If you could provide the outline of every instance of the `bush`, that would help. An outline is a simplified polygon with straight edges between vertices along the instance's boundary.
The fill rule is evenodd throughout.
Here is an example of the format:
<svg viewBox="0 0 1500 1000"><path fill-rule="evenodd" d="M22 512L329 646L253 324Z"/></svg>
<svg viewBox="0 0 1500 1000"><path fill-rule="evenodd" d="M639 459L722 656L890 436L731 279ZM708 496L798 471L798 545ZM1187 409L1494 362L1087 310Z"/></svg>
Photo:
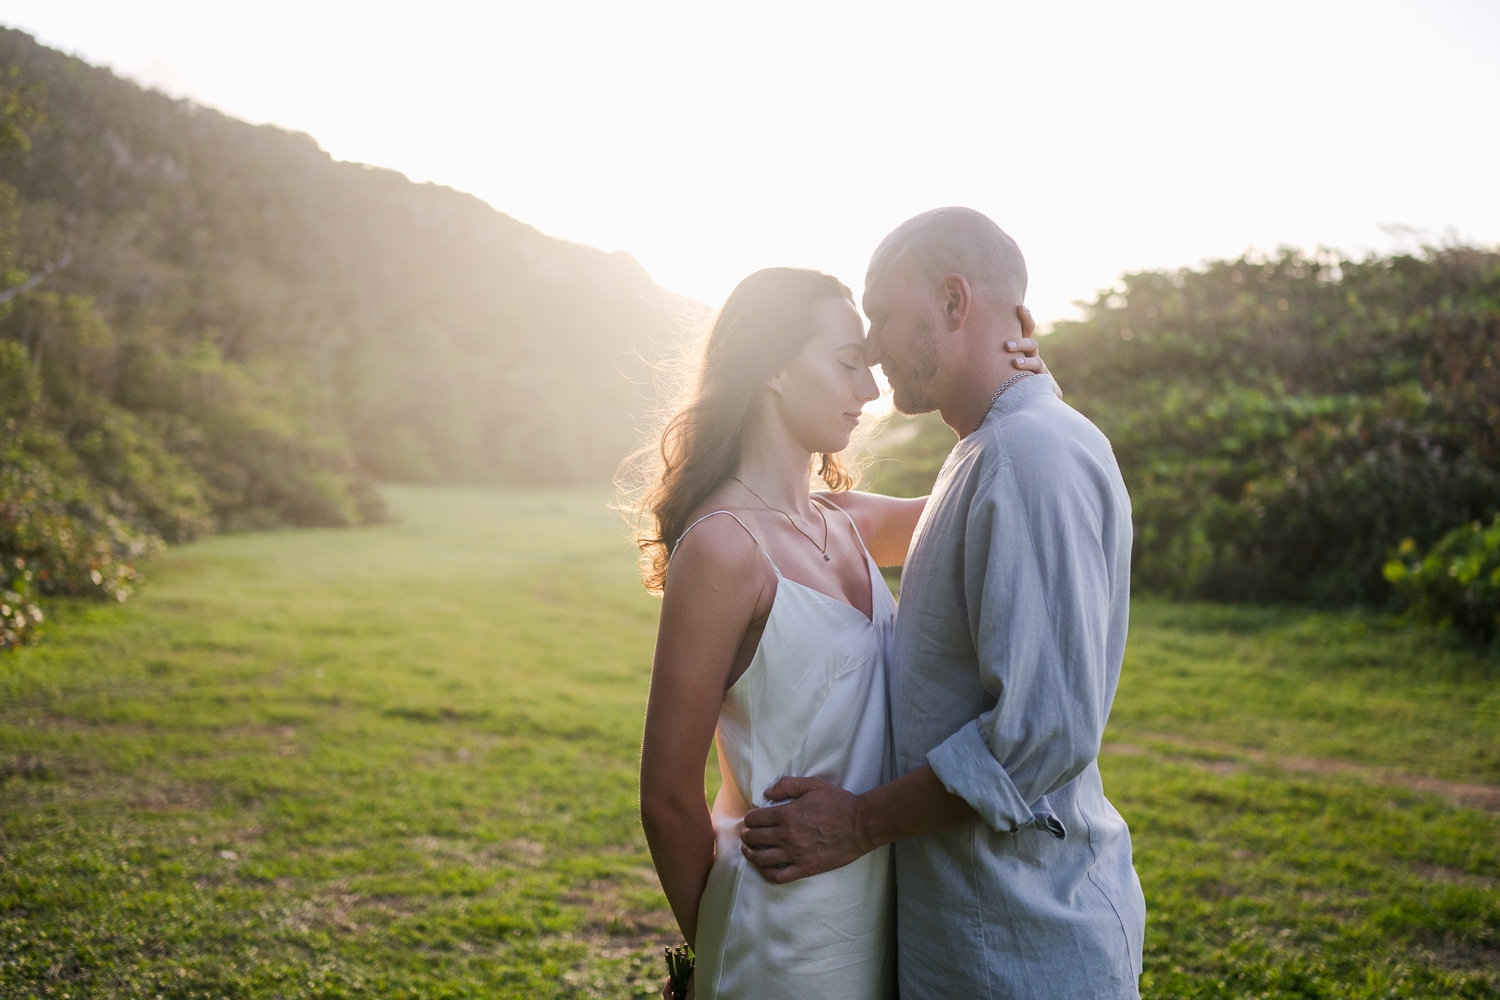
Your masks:
<svg viewBox="0 0 1500 1000"><path fill-rule="evenodd" d="M43 612L28 596L31 573L27 570L24 560L17 559L12 563L0 565L0 649L9 649L20 645L33 638L44 619Z"/></svg>
<svg viewBox="0 0 1500 1000"><path fill-rule="evenodd" d="M34 638L44 616L36 601L47 595L92 596L125 601L141 578L133 563L162 545L159 537L136 530L112 514L84 478L61 478L45 466L8 449L0 457L0 619L0 649L14 647Z"/></svg>
<svg viewBox="0 0 1500 1000"><path fill-rule="evenodd" d="M1190 598L1348 605L1391 601L1391 586L1381 572L1393 546L1410 536L1418 547L1433 546L1450 530L1500 509L1500 252L1450 247L1416 255L1355 260L1283 251L1277 258L1209 262L1203 269L1131 274L1089 306L1087 320L1060 324L1043 351L1072 403L1109 436L1132 498L1135 529L1131 583L1140 590ZM933 415L894 423L872 443L879 456L872 488L895 496L927 493L955 436Z"/></svg>
<svg viewBox="0 0 1500 1000"><path fill-rule="evenodd" d="M51 595L91 596L124 601L141 578L134 563L163 544L158 533L142 522L137 507L121 492L94 479L63 433L47 424L40 380L22 345L0 339L0 619L0 648L11 648L34 638L44 617L37 601ZM144 461L139 443L125 452L127 468Z"/></svg>
<svg viewBox="0 0 1500 1000"><path fill-rule="evenodd" d="M1385 579L1410 601L1414 611L1432 620L1451 625L1467 635L1482 642L1495 643L1500 637L1500 513L1488 527L1478 520L1454 529L1437 542L1425 556L1418 556L1416 542L1407 538L1384 568Z"/></svg>
<svg viewBox="0 0 1500 1000"><path fill-rule="evenodd" d="M1391 548L1410 535L1419 547L1434 545L1449 530L1500 509L1500 252L1448 247L1414 255L1354 261L1327 254L1210 262L1204 269L1128 275L1093 303L1087 321L1062 324L1043 348L1071 403L1093 419L1112 441L1133 500L1136 529L1132 580L1140 588L1184 597L1339 604L1387 602L1392 592L1381 572Z"/></svg>

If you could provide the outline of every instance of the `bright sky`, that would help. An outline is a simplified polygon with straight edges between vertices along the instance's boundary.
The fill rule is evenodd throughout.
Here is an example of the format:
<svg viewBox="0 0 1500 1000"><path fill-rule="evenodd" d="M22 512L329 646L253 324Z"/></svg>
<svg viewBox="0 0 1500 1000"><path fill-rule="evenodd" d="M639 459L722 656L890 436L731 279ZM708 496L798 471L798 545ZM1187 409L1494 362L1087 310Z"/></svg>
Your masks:
<svg viewBox="0 0 1500 1000"><path fill-rule="evenodd" d="M381 165L476 194L497 208L554 235L636 255L660 284L717 306L741 277L762 266L799 263L835 272L858 291L870 250L893 225L926 208L960 203L985 211L1020 242L1031 267L1030 305L1042 321L1071 315L1071 303L1134 269L1182 266L1256 247L1329 245L1353 251L1391 248L1390 224L1500 244L1500 4L1493 0L1066 3L955 2L527 3L257 1L254 5L171 0L0 0L0 22L130 77L244 118L308 132L336 157Z"/></svg>

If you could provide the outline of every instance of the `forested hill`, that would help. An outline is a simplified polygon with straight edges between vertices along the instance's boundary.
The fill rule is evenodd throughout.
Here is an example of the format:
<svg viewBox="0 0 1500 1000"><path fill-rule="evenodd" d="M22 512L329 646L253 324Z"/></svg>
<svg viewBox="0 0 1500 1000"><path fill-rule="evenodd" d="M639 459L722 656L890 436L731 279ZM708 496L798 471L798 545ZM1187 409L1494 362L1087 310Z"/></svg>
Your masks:
<svg viewBox="0 0 1500 1000"><path fill-rule="evenodd" d="M6 530L16 536L24 508L35 523L115 524L111 537L186 539L216 528L357 523L381 516L371 479L541 485L605 482L632 444L644 387L630 379L631 359L696 306L657 287L634 259L548 237L468 195L363 165L335 161L307 136L245 122L151 91L39 44L22 32L0 28L0 289L28 288L0 305L0 418L5 421L3 504ZM0 551L45 550L40 536L0 540Z"/></svg>
<svg viewBox="0 0 1500 1000"><path fill-rule="evenodd" d="M265 410L266 433L338 475L549 485L605 481L631 442L630 415L641 394L620 372L623 355L656 335L670 315L669 298L631 257L552 239L458 191L409 181L394 172L334 160L306 136L253 125L139 87L7 30L0 32L0 67L8 68L11 104L35 105L35 118L9 122L27 133L31 148L8 151L1 176L18 192L4 263L24 279L71 251L71 261L37 287L89 299L87 310L110 328L113 347L89 365L90 390L164 428L210 399L186 399L210 369ZM194 458L220 518L304 522L338 518L280 496L256 457L237 446L210 457L167 432L170 450ZM51 344L29 295L4 319L6 336L22 342L45 368Z"/></svg>

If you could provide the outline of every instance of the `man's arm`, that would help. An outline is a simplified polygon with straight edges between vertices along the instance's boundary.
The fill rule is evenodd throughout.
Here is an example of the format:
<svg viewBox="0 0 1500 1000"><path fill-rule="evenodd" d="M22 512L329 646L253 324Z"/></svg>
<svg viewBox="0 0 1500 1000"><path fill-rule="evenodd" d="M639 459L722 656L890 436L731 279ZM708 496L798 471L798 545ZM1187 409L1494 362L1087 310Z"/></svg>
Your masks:
<svg viewBox="0 0 1500 1000"><path fill-rule="evenodd" d="M764 872L772 881L788 881L836 868L887 842L942 830L977 815L998 832L1033 826L1061 837L1067 832L1043 805L1045 796L1073 779L1096 758L1110 699L1104 663L1111 577L1101 528L1109 522L1105 480L1075 448L1051 448L1044 433L1029 441L1023 429L1020 461L1001 465L993 482L981 484L969 513L965 547L965 590L981 681L998 702L928 754L928 765L859 797L818 779L787 778L768 791L767 799L796 798L793 803L749 812L743 837L747 857L758 865L785 865Z"/></svg>
<svg viewBox="0 0 1500 1000"><path fill-rule="evenodd" d="M927 754L928 763L947 790L965 799L997 833L1033 826L1061 838L1067 832L1047 806L1045 797L1073 780L1096 759L1113 694L1108 653L1113 594L1128 581L1129 503L1114 491L1118 477L1103 437L1068 407L1041 397L1016 415L1001 445L1007 460L995 470L993 483L978 489L965 526L964 589L981 681L997 703ZM1124 557L1118 544L1121 531L1125 540Z"/></svg>
<svg viewBox="0 0 1500 1000"><path fill-rule="evenodd" d="M859 796L819 778L784 777L766 793L769 801L796 799L790 805L752 810L746 817L742 851L768 880L780 884L845 866L872 850L895 841L937 832L976 817L976 811L963 799L948 792L929 765Z"/></svg>

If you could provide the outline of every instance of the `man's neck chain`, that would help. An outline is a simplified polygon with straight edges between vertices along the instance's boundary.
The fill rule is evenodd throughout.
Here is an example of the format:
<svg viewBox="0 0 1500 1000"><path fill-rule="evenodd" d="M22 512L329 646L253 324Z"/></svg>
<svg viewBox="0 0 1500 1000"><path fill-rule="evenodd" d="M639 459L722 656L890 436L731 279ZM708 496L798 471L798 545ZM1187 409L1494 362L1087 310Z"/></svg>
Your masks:
<svg viewBox="0 0 1500 1000"><path fill-rule="evenodd" d="M1013 384L1023 378L1036 374L1035 372L1026 371L1013 375L1002 384L992 398L974 427L973 433L978 431L1004 392Z"/></svg>

